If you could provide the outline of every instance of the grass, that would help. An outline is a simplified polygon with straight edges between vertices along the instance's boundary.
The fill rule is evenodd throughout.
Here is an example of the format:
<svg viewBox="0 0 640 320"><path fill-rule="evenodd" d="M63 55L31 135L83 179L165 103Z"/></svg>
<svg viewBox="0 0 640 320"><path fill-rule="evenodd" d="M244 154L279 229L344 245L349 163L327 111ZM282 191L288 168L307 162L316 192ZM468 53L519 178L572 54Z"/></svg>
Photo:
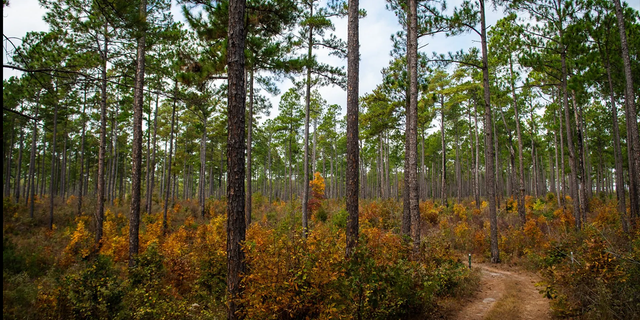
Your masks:
<svg viewBox="0 0 640 320"><path fill-rule="evenodd" d="M514 280L507 280L505 283L505 292L501 298L501 299L496 302L485 318L487 320L521 319L522 311L522 302L521 291L518 285L518 282Z"/></svg>

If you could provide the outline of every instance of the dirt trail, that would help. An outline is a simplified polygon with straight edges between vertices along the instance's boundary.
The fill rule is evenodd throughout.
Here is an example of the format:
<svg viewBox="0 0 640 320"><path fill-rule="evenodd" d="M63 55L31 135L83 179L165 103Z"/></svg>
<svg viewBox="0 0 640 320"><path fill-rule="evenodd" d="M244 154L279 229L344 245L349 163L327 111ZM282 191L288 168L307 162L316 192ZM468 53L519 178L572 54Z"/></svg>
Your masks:
<svg viewBox="0 0 640 320"><path fill-rule="evenodd" d="M524 271L506 270L494 265L482 264L476 264L474 268L479 268L481 272L480 291L463 305L461 310L451 319L497 319L501 320L520 319L550 319L549 301L541 295L535 285L540 279L535 275Z"/></svg>

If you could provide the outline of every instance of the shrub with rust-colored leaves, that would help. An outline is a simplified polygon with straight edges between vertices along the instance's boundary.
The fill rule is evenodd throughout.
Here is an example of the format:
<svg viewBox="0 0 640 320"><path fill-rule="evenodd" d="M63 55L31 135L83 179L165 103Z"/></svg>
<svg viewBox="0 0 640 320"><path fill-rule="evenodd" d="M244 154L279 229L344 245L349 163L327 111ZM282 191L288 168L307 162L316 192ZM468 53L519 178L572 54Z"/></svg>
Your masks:
<svg viewBox="0 0 640 320"><path fill-rule="evenodd" d="M258 224L254 224L249 228L244 249L246 253L246 260L251 272L241 280L245 289L242 299L246 319L276 319L333 318L338 310L334 308L339 299L335 286L336 280L342 276L341 264L344 253L344 233L334 233L326 226L318 225L305 240L299 233L290 234L277 232L263 227Z"/></svg>
<svg viewBox="0 0 640 320"><path fill-rule="evenodd" d="M427 201L419 203L419 209L421 217L426 221L433 225L438 224L439 220L439 215L442 211L442 207L436 207L433 201Z"/></svg>
<svg viewBox="0 0 640 320"><path fill-rule="evenodd" d="M640 265L636 262L640 260L640 242L639 238L629 243L631 250L626 252L621 248L616 248L614 242L615 235L611 234L605 236L601 230L591 227L581 234L573 235L551 245L543 255L541 262L542 274L547 284L546 294L552 301L552 309L556 315L566 317L617 319L635 319L640 313Z"/></svg>
<svg viewBox="0 0 640 320"><path fill-rule="evenodd" d="M314 172L314 179L309 182L311 197L308 202L308 209L311 214L315 213L322 204L321 202L325 197L325 180L319 172Z"/></svg>

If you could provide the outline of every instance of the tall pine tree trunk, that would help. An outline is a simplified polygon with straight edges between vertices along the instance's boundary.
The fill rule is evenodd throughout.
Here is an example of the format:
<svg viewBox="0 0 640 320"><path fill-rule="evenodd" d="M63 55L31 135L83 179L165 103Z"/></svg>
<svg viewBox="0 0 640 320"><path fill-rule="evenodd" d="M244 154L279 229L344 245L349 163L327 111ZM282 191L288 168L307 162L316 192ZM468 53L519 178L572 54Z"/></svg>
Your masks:
<svg viewBox="0 0 640 320"><path fill-rule="evenodd" d="M359 0L349 0L348 11L348 68L347 91L347 157L346 180L346 207L348 214L346 237L346 256L350 256L357 245L359 234L359 221L358 217L359 203L358 198L359 178L358 174L359 160L360 155L358 142L359 142L358 118L359 110L358 106L359 90L359 20Z"/></svg>
<svg viewBox="0 0 640 320"><path fill-rule="evenodd" d="M520 125L520 119L518 106L513 74L513 65L511 57L509 60L510 61L511 87L514 111L514 116L516 124L516 128L518 141L519 176L518 193L518 199L517 203L518 207L518 214L523 227L526 221L525 208L525 192L523 154L523 143Z"/></svg>
<svg viewBox="0 0 640 320"><path fill-rule="evenodd" d="M37 185L35 185L35 181L37 142L38 122L34 120L33 124L32 143L30 156L29 173L29 188L27 192L26 196L28 203L30 199L29 210L29 215L32 220L34 217L35 195L37 191ZM39 95L37 99L35 118L37 118L40 110L39 103Z"/></svg>
<svg viewBox="0 0 640 320"><path fill-rule="evenodd" d="M409 143L408 193L410 214L411 218L411 235L413 242L414 255L417 256L420 245L420 221L418 195L417 172L417 112L418 94L417 69L418 63L417 22L417 0L409 0L408 5L408 30L407 53L407 62L409 74L409 85L410 101L408 113L411 115L408 127Z"/></svg>
<svg viewBox="0 0 640 320"><path fill-rule="evenodd" d="M142 156L142 127L144 90L145 62L146 16L146 0L141 0L139 6L139 13L141 25L139 31L141 32L137 41L137 62L133 107L134 114L133 125L133 131L131 188L132 192L131 197L131 206L129 220L129 267L134 267L135 263L135 259L139 250L139 232L141 201Z"/></svg>
<svg viewBox="0 0 640 320"><path fill-rule="evenodd" d="M245 221L247 229L251 225L252 205L252 142L253 120L254 85L254 70L252 66L250 70L250 75L251 79L249 85L249 105L248 107L249 111L248 120L247 153L247 177L246 203L245 208L246 214Z"/></svg>
<svg viewBox="0 0 640 320"><path fill-rule="evenodd" d="M635 228L636 220L640 214L640 186L638 186L640 179L640 136L638 130L638 123L635 102L636 96L634 93L634 88L633 81L630 58L622 8L619 0L614 0L616 15L621 42L621 53L623 60L626 84L625 97L626 95L626 113L627 123L629 159L630 174L629 179L632 183L630 185L630 202L631 221Z"/></svg>
<svg viewBox="0 0 640 320"><path fill-rule="evenodd" d="M230 0L229 7L228 44L227 60L228 72L228 112L227 165L228 169L227 212L227 282L228 298L227 319L234 320L240 316L235 313L241 308L237 301L241 293L240 278L245 270L244 254L240 246L245 239L245 190L244 186L245 172L245 113L246 109L245 102L246 91L244 78L245 58L244 54L245 42L244 18L245 0Z"/></svg>
<svg viewBox="0 0 640 320"><path fill-rule="evenodd" d="M158 109L158 105L159 95L156 95L156 107L154 113L154 126L152 142L152 151L151 162L149 172L149 179L147 196L146 203L146 209L147 213L151 213L152 207L152 201L155 182L155 175L157 138L157 125Z"/></svg>
<svg viewBox="0 0 640 320"><path fill-rule="evenodd" d="M56 153L56 142L57 128L58 106L57 102L54 107L54 118L52 139L51 166L50 194L49 223L49 229L53 231L53 220L54 198L54 184Z"/></svg>
<svg viewBox="0 0 640 320"><path fill-rule="evenodd" d="M203 133L201 138L200 153L200 171L198 187L199 187L199 193L198 197L199 201L199 209L201 217L204 219L205 215L205 188L206 184L205 180L206 162L206 144L207 132L206 128L207 124L207 118L205 114L203 114Z"/></svg>
<svg viewBox="0 0 640 320"><path fill-rule="evenodd" d="M303 237L307 237L308 227L308 207L309 185L309 142L308 144L309 136L310 99L311 93L311 66L307 66L306 84L305 105L304 139L304 157L303 161L304 169L302 204L302 219ZM313 40L313 28L310 24L309 28L308 43L308 53L307 58L310 62L312 60ZM310 16L313 16L313 2L309 2Z"/></svg>
<svg viewBox="0 0 640 320"><path fill-rule="evenodd" d="M165 187L165 194L163 216L163 229L165 233L168 229L168 220L167 218L170 194L172 190L171 183L171 167L173 148L174 129L175 123L175 116L177 100L178 88L178 83L176 78L174 81L174 94L172 111L171 126L170 136L169 143L169 150L167 164L167 169ZM175 190L172 191L175 197ZM173 180L175 184L175 176Z"/></svg>
<svg viewBox="0 0 640 320"><path fill-rule="evenodd" d="M492 114L490 100L490 91L488 57L485 15L485 4L484 0L480 0L481 30L482 58L483 83L485 111L485 147L486 187L489 206L490 234L491 263L500 263L498 244L497 216L496 209L495 188L494 159L495 155L492 146L493 142L492 127Z"/></svg>
<svg viewBox="0 0 640 320"><path fill-rule="evenodd" d="M20 132L20 136L19 149L18 158L15 177L14 199L16 203L18 203L20 199L20 182L22 162L22 158L24 146L24 133L21 125Z"/></svg>
<svg viewBox="0 0 640 320"><path fill-rule="evenodd" d="M82 213L84 178L84 164L85 144L86 136L85 138L86 128L86 118L85 120L86 112L86 93L87 89L85 88L84 94L83 109L81 117L82 121L83 121L81 135L81 146L80 163L79 186L77 212L78 217Z"/></svg>
<svg viewBox="0 0 640 320"><path fill-rule="evenodd" d="M610 103L612 118L614 152L615 164L615 169L616 193L618 204L617 208L621 218L623 228L626 233L630 232L626 216L625 194L623 162L622 153L620 143L620 138L618 120L618 113L613 94L613 83L612 81L610 64L608 59L606 59L606 70L608 83Z"/></svg>

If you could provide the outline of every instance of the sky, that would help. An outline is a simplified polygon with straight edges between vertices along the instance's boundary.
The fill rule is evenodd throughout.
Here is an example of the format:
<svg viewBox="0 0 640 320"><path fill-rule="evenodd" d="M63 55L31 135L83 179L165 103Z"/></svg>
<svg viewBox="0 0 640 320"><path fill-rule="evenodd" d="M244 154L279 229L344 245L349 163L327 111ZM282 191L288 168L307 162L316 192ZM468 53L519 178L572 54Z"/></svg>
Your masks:
<svg viewBox="0 0 640 320"><path fill-rule="evenodd" d="M359 74L360 78L360 84L359 88L360 96L372 91L382 80L381 70L389 64L392 46L391 35L396 33L401 28L393 12L386 9L386 0L360 0L360 6L367 11L367 16L360 20L360 53L361 57ZM3 34L13 40L14 44L19 45L20 41L14 38L21 38L29 31L48 31L48 25L41 19L47 11L39 6L38 0L13 0L8 7L3 8ZM433 52L442 53L453 52L472 47L480 47L479 39L476 34L470 33L448 38L443 35L421 38L419 44L422 52L429 53ZM337 104L342 106L344 115L346 108L346 92L338 87L330 86L319 88L320 93L329 104ZM336 66L344 66L346 71L346 59L342 59L328 55L326 51L318 50L317 54L320 61ZM347 17L334 19L335 30L334 34L347 42ZM504 15L501 10L495 11L491 8L486 15L488 28ZM271 96L273 108L270 118L274 116L280 99L279 96ZM281 94L287 91L292 85L288 79L280 83ZM184 21L179 8L174 5L172 11L176 20ZM20 73L3 67L3 79ZM450 9L460 4L462 0L450 0L447 7ZM635 0L630 3L636 10L640 10L640 1ZM5 50L12 47L3 37ZM7 55L6 50L3 54L3 64L7 62Z"/></svg>

